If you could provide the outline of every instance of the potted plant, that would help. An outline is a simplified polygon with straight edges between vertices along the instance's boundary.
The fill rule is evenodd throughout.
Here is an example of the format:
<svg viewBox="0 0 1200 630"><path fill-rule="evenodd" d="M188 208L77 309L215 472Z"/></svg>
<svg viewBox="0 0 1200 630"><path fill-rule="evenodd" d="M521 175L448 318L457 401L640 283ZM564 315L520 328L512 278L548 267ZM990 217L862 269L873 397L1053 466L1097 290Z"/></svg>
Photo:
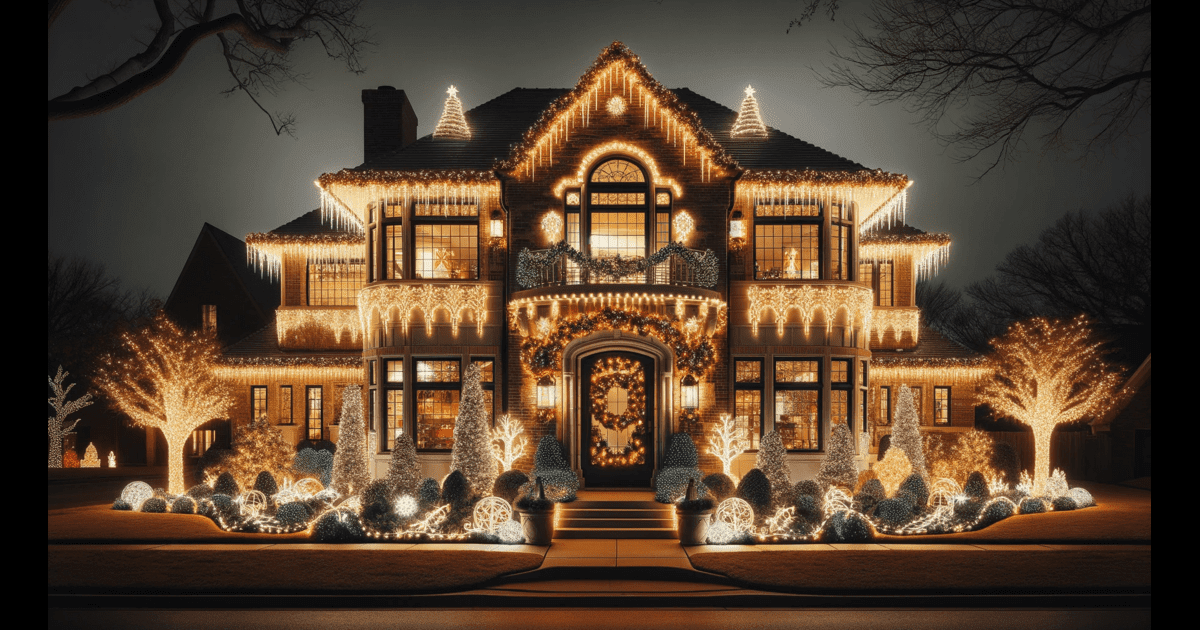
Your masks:
<svg viewBox="0 0 1200 630"><path fill-rule="evenodd" d="M553 539L554 529L555 503L546 498L543 479L539 475L536 479L537 491L537 496L525 495L519 498L516 503L516 507L519 512L523 532L527 544L538 545L549 545Z"/></svg>
<svg viewBox="0 0 1200 630"><path fill-rule="evenodd" d="M682 545L697 545L706 543L707 534L715 504L711 498L698 498L695 485L695 479L690 479L684 500L676 505L677 535Z"/></svg>

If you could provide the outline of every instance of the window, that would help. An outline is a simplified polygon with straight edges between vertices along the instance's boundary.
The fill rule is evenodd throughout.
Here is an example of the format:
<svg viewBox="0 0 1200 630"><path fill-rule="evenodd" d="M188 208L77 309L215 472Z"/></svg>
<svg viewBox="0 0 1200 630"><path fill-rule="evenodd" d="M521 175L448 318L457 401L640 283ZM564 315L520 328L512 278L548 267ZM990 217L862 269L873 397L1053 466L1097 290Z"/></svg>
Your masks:
<svg viewBox="0 0 1200 630"><path fill-rule="evenodd" d="M872 287L874 294L875 306L894 306L894 264L890 262L868 262L859 264L859 281L867 284Z"/></svg>
<svg viewBox="0 0 1200 630"><path fill-rule="evenodd" d="M205 333L215 333L217 330L217 306L213 304L202 305L202 328Z"/></svg>
<svg viewBox="0 0 1200 630"><path fill-rule="evenodd" d="M307 386L306 427L307 439L315 441L324 439L322 390L322 386Z"/></svg>
<svg viewBox="0 0 1200 630"><path fill-rule="evenodd" d="M830 238L830 279L841 280L850 280L850 260L849 255L852 224L849 211L844 211L844 206L840 204L829 204L831 225Z"/></svg>
<svg viewBox="0 0 1200 630"><path fill-rule="evenodd" d="M859 383L859 394L861 409L861 429L865 434L868 430L868 420L869 416L868 411L868 362L864 360L860 360Z"/></svg>
<svg viewBox="0 0 1200 630"><path fill-rule="evenodd" d="M404 434L405 429L404 420L404 393L403 389L404 377L404 359L383 359L384 370L383 374L384 398L385 407L380 431L381 441L380 447L383 452L392 450L395 440Z"/></svg>
<svg viewBox="0 0 1200 630"><path fill-rule="evenodd" d="M197 429L192 432L190 443L191 445L191 456L198 457L203 456L208 449L214 444L216 437L216 431L212 429Z"/></svg>
<svg viewBox="0 0 1200 630"><path fill-rule="evenodd" d="M890 400L891 392L891 386L881 386L879 389L879 423L886 425L890 425L892 421L892 416Z"/></svg>
<svg viewBox="0 0 1200 630"><path fill-rule="evenodd" d="M478 204L425 204L417 203L414 210L414 221L415 277L422 279L477 279L479 271Z"/></svg>
<svg viewBox="0 0 1200 630"><path fill-rule="evenodd" d="M459 407L461 380L460 360L450 359L416 360L416 380L414 387L416 400L415 429L416 445L418 449L447 450L453 448L453 430Z"/></svg>
<svg viewBox="0 0 1200 630"><path fill-rule="evenodd" d="M252 409L251 421L257 421L267 418L267 388L264 386L251 386L251 411Z"/></svg>
<svg viewBox="0 0 1200 630"><path fill-rule="evenodd" d="M831 364L831 422L840 422L845 423L847 427L853 430L853 425L851 416L850 389L852 382L850 371L851 361L843 359L832 359Z"/></svg>
<svg viewBox="0 0 1200 630"><path fill-rule="evenodd" d="M746 428L750 444L749 449L758 449L763 423L763 360L735 360L735 420L739 428Z"/></svg>
<svg viewBox="0 0 1200 630"><path fill-rule="evenodd" d="M820 244L822 215L820 206L814 203L799 204L765 204L756 206L755 233L756 279L821 279Z"/></svg>
<svg viewBox="0 0 1200 630"><path fill-rule="evenodd" d="M308 306L356 306L358 291L362 288L365 282L366 265L359 260L346 263L308 263Z"/></svg>
<svg viewBox="0 0 1200 630"><path fill-rule="evenodd" d="M385 270L384 278L389 279L403 279L403 226L398 223L385 226L384 260Z"/></svg>
<svg viewBox="0 0 1200 630"><path fill-rule="evenodd" d="M593 258L639 258L647 255L648 240L652 232L656 241L660 238L658 220L649 210L652 199L644 171L637 164L625 159L613 159L600 164L590 175L586 198L588 202L587 214L588 254ZM608 282L641 283L646 281L645 273L623 278L591 278L591 282ZM655 220L652 226L649 220L653 215ZM669 211L666 226L669 231Z"/></svg>
<svg viewBox="0 0 1200 630"><path fill-rule="evenodd" d="M375 432L375 420L377 400L377 390L373 388L369 390L368 421L368 432Z"/></svg>
<svg viewBox="0 0 1200 630"><path fill-rule="evenodd" d="M279 405L279 424L294 425L293 406L293 395L292 386L288 385L280 386Z"/></svg>
<svg viewBox="0 0 1200 630"><path fill-rule="evenodd" d="M821 449L820 410L820 397L821 379L819 358L775 361L775 427L787 449L815 451Z"/></svg>
<svg viewBox="0 0 1200 630"><path fill-rule="evenodd" d="M934 398L935 408L934 425L951 425L951 391L949 387L934 387L935 400Z"/></svg>

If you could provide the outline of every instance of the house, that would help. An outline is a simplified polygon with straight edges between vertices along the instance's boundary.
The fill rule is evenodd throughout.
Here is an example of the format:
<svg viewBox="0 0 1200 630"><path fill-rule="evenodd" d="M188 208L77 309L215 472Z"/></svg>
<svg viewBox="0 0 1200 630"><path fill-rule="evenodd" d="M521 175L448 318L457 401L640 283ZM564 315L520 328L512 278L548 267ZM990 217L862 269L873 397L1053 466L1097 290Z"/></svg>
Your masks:
<svg viewBox="0 0 1200 630"><path fill-rule="evenodd" d="M388 87L364 90L364 163L318 178L321 206L276 229L246 236L248 253L259 272L279 279L280 300L272 322L226 348L221 373L239 387L235 428L264 415L296 443L335 440L344 386L361 384L374 467L382 475L398 435L412 436L426 474L439 478L448 472L454 425L466 366L477 363L492 417L507 414L521 423L534 445L544 434L557 437L586 486L647 485L672 433L689 432L702 452L714 424L727 412L749 431L753 449L766 431L777 430L787 448L794 479L815 477L834 423L850 425L865 464L889 430L902 383L914 388L923 424L932 432L972 428L980 360L922 325L915 299L916 282L946 261L950 240L903 224L908 177L874 170L763 125L751 88L738 112L685 88L669 89L656 82L632 52L617 42L603 52L572 89L514 89L465 112L453 88L435 133L416 139L416 116L404 91ZM739 473L753 467L753 450L736 463ZM703 454L701 467L718 468L712 455ZM532 448L517 467L531 468Z"/></svg>

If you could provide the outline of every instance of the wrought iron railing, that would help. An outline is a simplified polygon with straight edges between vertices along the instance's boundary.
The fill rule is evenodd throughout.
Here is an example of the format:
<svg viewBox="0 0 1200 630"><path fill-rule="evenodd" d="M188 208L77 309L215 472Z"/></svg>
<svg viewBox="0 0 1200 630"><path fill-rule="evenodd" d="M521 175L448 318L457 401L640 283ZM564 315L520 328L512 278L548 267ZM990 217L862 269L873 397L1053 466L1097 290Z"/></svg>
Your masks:
<svg viewBox="0 0 1200 630"><path fill-rule="evenodd" d="M688 286L711 288L716 286L718 273L717 256L710 250L701 251L689 249L677 243L672 243L648 257L630 258L589 258L565 243L545 250L523 249L518 255L517 278L518 284L525 289L554 286L598 284L650 284Z"/></svg>

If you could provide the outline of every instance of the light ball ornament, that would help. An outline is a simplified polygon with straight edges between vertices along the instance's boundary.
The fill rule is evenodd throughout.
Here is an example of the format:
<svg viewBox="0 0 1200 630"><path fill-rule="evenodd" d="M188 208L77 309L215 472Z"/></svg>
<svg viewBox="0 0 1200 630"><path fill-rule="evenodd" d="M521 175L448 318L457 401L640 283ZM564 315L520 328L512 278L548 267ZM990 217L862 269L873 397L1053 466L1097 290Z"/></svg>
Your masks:
<svg viewBox="0 0 1200 630"><path fill-rule="evenodd" d="M403 518L410 518L416 514L419 508L419 503L415 498L409 495L404 495L396 499L394 507L397 514Z"/></svg>
<svg viewBox="0 0 1200 630"><path fill-rule="evenodd" d="M520 523L516 521L510 520L501 524L498 528L496 532L501 542L505 544L518 544L524 541L523 529Z"/></svg>
<svg viewBox="0 0 1200 630"><path fill-rule="evenodd" d="M718 507L714 516L714 524L724 524L733 532L752 532L754 522L754 513L749 503L742 499L734 497L723 500ZM710 538L712 535L712 529L710 529Z"/></svg>
<svg viewBox="0 0 1200 630"><path fill-rule="evenodd" d="M553 243L557 243L562 239L564 222L561 214L552 211L543 216L541 223L541 228L547 240Z"/></svg>
<svg viewBox="0 0 1200 630"><path fill-rule="evenodd" d="M491 496L481 500L474 506L472 521L468 528L493 534L497 533L502 525L507 522L512 522L512 510L510 505L502 498Z"/></svg>
<svg viewBox="0 0 1200 630"><path fill-rule="evenodd" d="M140 510L142 503L154 495L153 489L144 482L136 481L127 485L122 491L120 498L129 504L133 510Z"/></svg>

